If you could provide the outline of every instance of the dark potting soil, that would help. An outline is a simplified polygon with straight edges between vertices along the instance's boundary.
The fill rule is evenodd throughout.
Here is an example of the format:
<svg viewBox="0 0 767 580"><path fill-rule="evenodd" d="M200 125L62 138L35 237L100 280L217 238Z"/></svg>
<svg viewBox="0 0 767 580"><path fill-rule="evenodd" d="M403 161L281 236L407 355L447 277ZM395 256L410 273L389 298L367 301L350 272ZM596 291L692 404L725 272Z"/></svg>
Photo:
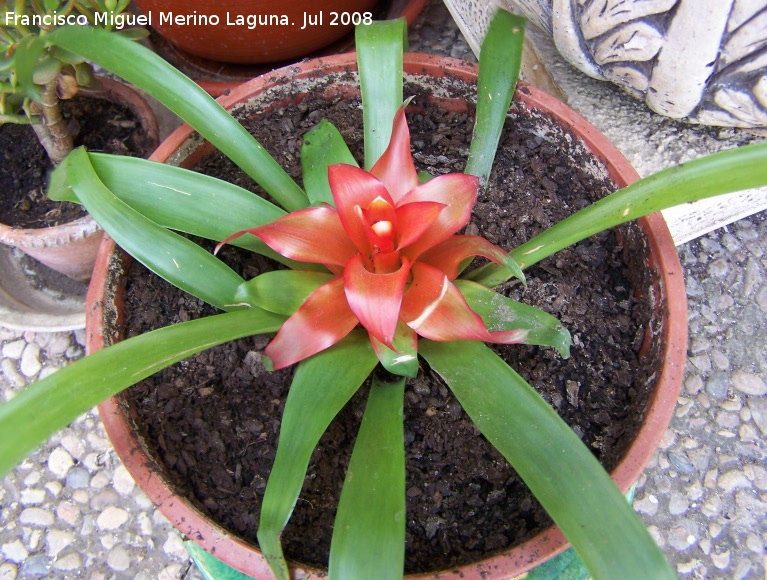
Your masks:
<svg viewBox="0 0 767 580"><path fill-rule="evenodd" d="M512 282L500 287L500 291L554 314L570 329L574 340L571 359L563 360L552 349L518 345L495 349L548 400L608 469L616 465L642 418L654 369L643 369L638 354L650 317L645 301L648 280L624 258L624 250L643 253L642 244L632 228L594 237L529 269L527 287ZM129 390L125 396L148 447L173 484L219 522L242 537L255 543L261 500L275 454L282 410L293 370L265 373L261 354L270 337L256 336L211 349L161 372ZM474 561L531 537L552 522L511 467L474 426L444 383L422 362L422 373L406 387L404 417L407 510L406 571L413 572L447 569ZM563 152L575 152L567 135L543 138L539 128L549 120L522 112L505 130L496 167L467 228L509 249L614 188L574 166ZM333 422L314 452L300 499L282 538L287 557L305 564L326 567L336 505L366 399L364 386ZM303 103L244 121L265 147L297 177L301 135L325 117L335 124L359 157L362 141L360 103L347 100L329 103L308 98ZM409 119L417 166L437 174L463 170L472 126L471 114L422 109L418 98ZM214 310L134 265L127 281L126 336L143 333L160 326L212 314ZM250 180L215 153L198 169L257 190ZM247 278L272 267L266 260L249 258L230 246L220 255Z"/></svg>
<svg viewBox="0 0 767 580"><path fill-rule="evenodd" d="M0 222L17 227L32 228L47 227L65 223L86 215L84 209L78 204L67 202L55 202L48 199L45 193L49 175L53 167L31 126L10 124L0 125L0 191L4 192L0 198ZM75 135L75 146L85 145L89 150L141 157L151 153L146 142L146 137L137 125L135 115L125 106L101 99L77 97L62 102L63 113Z"/></svg>

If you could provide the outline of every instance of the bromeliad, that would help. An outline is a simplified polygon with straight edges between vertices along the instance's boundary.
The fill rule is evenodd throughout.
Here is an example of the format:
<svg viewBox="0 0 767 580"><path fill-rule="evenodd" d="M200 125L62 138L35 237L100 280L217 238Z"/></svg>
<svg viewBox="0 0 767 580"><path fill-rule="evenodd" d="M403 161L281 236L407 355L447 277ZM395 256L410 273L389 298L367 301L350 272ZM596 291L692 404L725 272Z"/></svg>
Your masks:
<svg viewBox="0 0 767 580"><path fill-rule="evenodd" d="M221 244L247 233L253 234L283 256L301 262L323 263L335 276L317 288L283 326L265 351L275 369L286 367L334 345L360 323L368 332L377 355L391 372L410 375L417 366L401 364L415 360L417 335L436 341L473 340L495 343L517 343L526 339L526 329L488 332L482 319L470 307L454 283L465 260L478 255L507 267L522 278L522 271L504 250L477 236L456 234L470 219L479 184L478 177L457 173L442 175L420 184L410 151L410 139L404 104L395 115L389 147L369 172L350 164L329 165L328 176L335 207L325 204L290 213L269 224L234 234ZM269 309L268 303L256 305Z"/></svg>

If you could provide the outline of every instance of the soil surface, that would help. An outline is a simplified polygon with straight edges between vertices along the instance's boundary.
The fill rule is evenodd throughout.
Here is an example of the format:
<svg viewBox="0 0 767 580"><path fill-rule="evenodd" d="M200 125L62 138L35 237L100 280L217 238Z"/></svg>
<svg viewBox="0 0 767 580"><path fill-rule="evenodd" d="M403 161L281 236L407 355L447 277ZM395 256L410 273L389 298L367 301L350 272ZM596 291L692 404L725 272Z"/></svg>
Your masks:
<svg viewBox="0 0 767 580"><path fill-rule="evenodd" d="M0 223L26 228L48 227L69 222L87 214L80 205L68 202L55 202L48 199L45 193L49 174L53 167L30 125L5 124L0 127L0 192ZM62 102L63 113L75 137L75 147L85 145L88 150L140 157L150 154L143 131L137 131L137 121L132 112L122 105L99 99L81 96Z"/></svg>
<svg viewBox="0 0 767 580"><path fill-rule="evenodd" d="M574 340L571 359L562 360L553 349L517 345L496 349L556 409L607 468L617 464L643 414L653 369L642 369L638 354L649 320L648 305L641 301L648 283L624 257L625 249L643 255L642 243L631 229L599 235L529 269L527 286L508 282L500 291L554 314L570 329ZM168 471L167 477L205 511L244 538L255 542L261 500L275 453L282 410L292 371L264 372L261 352L270 337L256 336L214 348L162 372L127 391L126 398L151 453ZM504 458L483 437L439 378L424 363L417 379L408 381L405 397L407 527L406 570L412 572L446 569L471 562L527 539L551 523L547 515ZM522 112L504 131L499 160L467 229L509 249L614 188L607 180L596 179L580 170L594 159L583 159L566 135L543 138L539 129L550 121ZM364 386L332 423L312 457L302 495L282 537L287 557L307 564L326 566L336 505L367 395ZM360 104L354 101L318 102L308 100L245 123L268 150L297 177L301 135L324 117L335 123L359 159L362 141ZM417 167L436 174L463 170L472 128L472 114L425 110L419 98L408 117ZM214 310L134 265L129 276L126 303L126 336L131 336L165 325L212 314ZM229 246L220 255L248 278L272 266ZM257 190L250 180L213 154L200 170ZM574 166L567 154L579 160Z"/></svg>

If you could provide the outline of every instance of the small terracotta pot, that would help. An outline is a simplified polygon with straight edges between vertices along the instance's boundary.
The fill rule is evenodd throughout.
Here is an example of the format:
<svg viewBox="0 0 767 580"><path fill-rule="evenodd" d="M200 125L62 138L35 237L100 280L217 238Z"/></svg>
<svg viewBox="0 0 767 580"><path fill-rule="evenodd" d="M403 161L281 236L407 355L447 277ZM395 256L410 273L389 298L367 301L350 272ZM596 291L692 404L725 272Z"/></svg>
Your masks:
<svg viewBox="0 0 767 580"><path fill-rule="evenodd" d="M89 215L72 222L53 227L25 229L0 224L0 242L19 249L54 270L80 281L86 281L90 279L99 245L101 229ZM134 90L122 83L106 78L99 78L103 91L82 91L88 96L120 103L127 107L136 117L139 124L153 145L152 150L159 142L159 133L157 120L149 104Z"/></svg>
<svg viewBox="0 0 767 580"><path fill-rule="evenodd" d="M645 342L657 341L659 366L656 387L646 409L644 424L612 476L624 494L638 478L652 456L668 424L681 387L687 344L687 312L682 270L673 241L660 214L639 220L650 255L646 265L652 273L655 320ZM108 434L118 454L140 487L179 530L220 559L242 572L258 578L273 578L261 553L211 521L185 498L174 494L172 486L151 466L155 463L146 453L118 399L114 398L100 405L100 413ZM486 580L517 577L567 548L568 544L558 527L551 527L524 543L483 561L448 571L406 577L412 579L445 578ZM533 87L520 83L515 100L528 109L542 111L558 119L565 128L580 138L605 165L611 178L621 187L638 179L638 175L622 155L594 128L568 107ZM104 309L109 304L121 305L122 299L120 284L105 274L126 271L128 258L105 236L88 299L87 350L92 353L119 338L111 330L105 335L104 317L113 318L112 305L106 315ZM318 78L324 72L342 72L356 69L355 55L350 54L304 62L267 77L255 78L219 101L228 109L241 107L255 95L284 83ZM457 78L476 84L476 67L461 61L428 55L405 54L405 72L413 77L426 76ZM178 150L187 151L193 131L185 125L171 135L156 151L151 159L191 167L212 150L209 144L203 144L182 157ZM325 572L293 566L293 578L325 578ZM334 87L334 94L359 94L357 86ZM448 98L437 99L448 108L466 106L464 102ZM118 326L121 322L121 310L117 308Z"/></svg>
<svg viewBox="0 0 767 580"><path fill-rule="evenodd" d="M136 4L150 20L150 26L178 48L192 55L220 62L251 64L277 62L307 55L337 40L346 34L367 15L371 15L377 0L326 0L321 3L310 0L222 0L190 3L185 0L136 0ZM185 24L167 21L168 14L190 18Z"/></svg>
<svg viewBox="0 0 767 580"><path fill-rule="evenodd" d="M234 89L242 83L274 69L288 64L292 59L280 59L264 62L258 58L252 58L253 49L248 46L237 49L247 51L250 57L245 61L230 62L217 60L202 47L198 47L198 51L187 52L181 45L174 45L172 36L159 33L156 29L150 37L153 50L199 84L210 94L216 97ZM377 19L389 19L404 18L409 26L423 10L427 0L388 0L378 2L373 12ZM309 53L301 54L302 59L343 53L354 49L354 34L351 29L344 36ZM150 2L160 6L160 0L141 0L138 5Z"/></svg>

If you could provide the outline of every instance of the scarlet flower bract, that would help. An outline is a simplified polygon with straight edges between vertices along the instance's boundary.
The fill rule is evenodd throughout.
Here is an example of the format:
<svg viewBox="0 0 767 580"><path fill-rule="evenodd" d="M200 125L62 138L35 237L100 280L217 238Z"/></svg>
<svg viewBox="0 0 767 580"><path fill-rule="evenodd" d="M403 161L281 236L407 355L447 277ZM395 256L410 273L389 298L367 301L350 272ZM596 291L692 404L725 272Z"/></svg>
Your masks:
<svg viewBox="0 0 767 580"><path fill-rule="evenodd" d="M471 340L500 343L516 343L524 339L526 332L521 330L490 332L453 283L464 260L473 256L482 256L505 265L511 260L503 250L478 236L456 234L468 221L477 198L478 178L464 174L445 174L420 184L410 152L410 138L403 105L396 113L389 147L369 172L351 165L339 164L328 167L329 182L335 206L311 207L291 213L263 226L248 231L285 257L302 262L324 264L336 277L317 289L285 323L265 350L275 369L283 368L332 346L359 324L367 330L379 358L382 347L395 350L395 334L403 341L415 344L417 335L436 341ZM226 241L245 233L240 231Z"/></svg>

